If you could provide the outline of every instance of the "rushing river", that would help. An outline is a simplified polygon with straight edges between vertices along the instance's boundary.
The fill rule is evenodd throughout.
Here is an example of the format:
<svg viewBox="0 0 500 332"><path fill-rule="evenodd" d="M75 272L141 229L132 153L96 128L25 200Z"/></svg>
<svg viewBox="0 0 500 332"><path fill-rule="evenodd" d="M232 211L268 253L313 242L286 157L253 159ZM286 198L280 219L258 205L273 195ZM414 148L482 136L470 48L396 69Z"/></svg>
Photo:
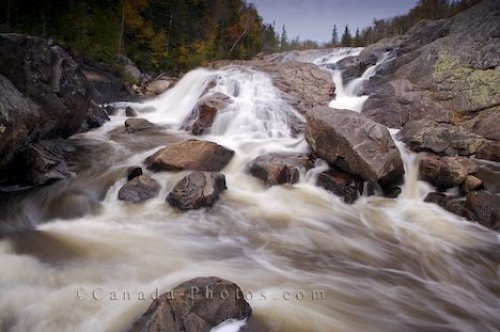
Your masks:
<svg viewBox="0 0 500 332"><path fill-rule="evenodd" d="M127 134L121 129L126 118L122 110L102 127L74 138L83 146L75 155L74 166L83 170L76 178L47 187L13 200L1 209L5 236L0 239L0 331L124 331L148 308L152 297L194 277L214 275L233 281L241 287L253 309L253 315L246 324L248 331L495 331L500 329L499 238L496 233L452 215L437 206L423 202L423 198L432 188L418 181L412 155L399 143L407 171L402 195L397 200L364 196L353 205L345 205L341 199L314 185L315 176L327 167L320 160L314 169L302 174L298 184L268 188L247 173L247 164L256 157L269 152L308 152L303 135L294 138L287 123L291 116L302 117L284 101L268 76L248 68L230 67L215 71L200 69L188 73L173 89L152 100L133 105L143 117L169 128L159 132ZM228 187L213 208L179 213L165 202L166 195L187 172L151 174L163 186L159 197L135 206L117 200L117 193L126 180L123 176L126 167L140 165L144 159L166 144L191 138L180 126L203 93L222 92L231 96L234 102L218 115L210 135L201 136L237 151L235 157L224 170ZM331 71L337 86L337 96L330 105L359 111L366 97L358 96L360 84L377 72L374 65L359 79L344 86L339 72ZM358 53L360 49L344 49L318 58L301 59L323 66ZM79 208L89 213L74 220L62 220L67 215L78 213ZM237 330L243 322L229 325L228 330Z"/></svg>

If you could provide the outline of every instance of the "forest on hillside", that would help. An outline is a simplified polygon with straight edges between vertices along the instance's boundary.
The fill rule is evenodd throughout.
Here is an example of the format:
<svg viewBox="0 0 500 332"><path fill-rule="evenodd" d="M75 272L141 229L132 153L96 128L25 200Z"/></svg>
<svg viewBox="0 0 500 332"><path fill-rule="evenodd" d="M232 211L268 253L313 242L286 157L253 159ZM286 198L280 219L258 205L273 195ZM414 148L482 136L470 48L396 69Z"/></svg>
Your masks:
<svg viewBox="0 0 500 332"><path fill-rule="evenodd" d="M230 58L247 59L252 57L263 49L274 47L275 35L270 25L264 25L254 6L241 0L74 0L67 1L62 0L10 0L1 2L1 30L28 33L64 42L74 51L85 56L108 62L112 61L116 54L126 54L142 68L182 71L202 64L210 60Z"/></svg>
<svg viewBox="0 0 500 332"><path fill-rule="evenodd" d="M279 27L264 23L253 3L242 0L58 0L0 0L0 32L20 32L53 39L66 44L76 53L96 60L113 63L119 53L128 56L143 69L182 72L214 60L227 59L250 59L260 52L269 53L283 51L324 47L357 47L369 45L382 39L406 33L421 19L437 19L450 17L476 4L480 0L420 0L408 14L386 19L374 19L373 24L361 31L358 27L354 32L349 26L341 27L334 25L330 42L323 46L312 40L301 41L298 37L289 38L285 26Z"/></svg>

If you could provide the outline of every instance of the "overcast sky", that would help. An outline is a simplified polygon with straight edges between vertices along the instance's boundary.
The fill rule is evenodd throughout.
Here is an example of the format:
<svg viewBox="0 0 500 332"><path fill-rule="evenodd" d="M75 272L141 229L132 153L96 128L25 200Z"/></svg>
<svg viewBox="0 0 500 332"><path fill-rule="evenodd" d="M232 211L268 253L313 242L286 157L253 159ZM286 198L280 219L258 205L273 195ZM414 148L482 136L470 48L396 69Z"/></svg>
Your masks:
<svg viewBox="0 0 500 332"><path fill-rule="evenodd" d="M417 0L248 0L256 5L259 13L267 24L275 22L277 30L281 33L282 25L285 24L289 39L299 36L301 40L310 39L320 42L330 41L331 33L334 24L338 26L339 36L343 32L345 25L348 24L353 34L358 26L361 29L370 25L374 18L387 18L408 12L417 2Z"/></svg>

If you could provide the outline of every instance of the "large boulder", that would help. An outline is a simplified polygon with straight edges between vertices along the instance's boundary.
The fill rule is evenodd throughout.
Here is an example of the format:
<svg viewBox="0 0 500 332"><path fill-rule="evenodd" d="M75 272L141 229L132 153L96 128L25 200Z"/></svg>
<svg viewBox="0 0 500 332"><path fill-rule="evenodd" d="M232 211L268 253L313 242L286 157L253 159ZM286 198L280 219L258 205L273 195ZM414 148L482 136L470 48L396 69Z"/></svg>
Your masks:
<svg viewBox="0 0 500 332"><path fill-rule="evenodd" d="M231 160L235 152L213 142L197 140L190 140L186 142L171 144L161 149L144 161L150 170L157 171L171 171L186 170L214 172L222 170Z"/></svg>
<svg viewBox="0 0 500 332"><path fill-rule="evenodd" d="M500 141L498 142L489 141L485 141L485 143L476 150L476 158L488 160L498 162L500 162Z"/></svg>
<svg viewBox="0 0 500 332"><path fill-rule="evenodd" d="M176 184L171 193L167 197L167 202L171 205L181 210L187 210L198 209L204 207L211 206L215 203L222 191L227 189L224 175L220 173L210 172L197 172L199 171L191 173Z"/></svg>
<svg viewBox="0 0 500 332"><path fill-rule="evenodd" d="M391 127L402 127L410 120L429 119L457 123L465 115L480 116L482 112L498 108L500 90L500 72L498 68L500 64L500 37L498 33L500 29L500 3L496 0L485 0L480 3L450 19L434 21L421 21L404 36L382 41L365 49L361 54L360 59L379 48L393 53L364 87L364 94L371 96L364 105L362 112L374 120ZM477 133L481 133L485 127L481 125Z"/></svg>
<svg viewBox="0 0 500 332"><path fill-rule="evenodd" d="M468 175L476 174L480 167L476 163L469 159L464 157L445 157L426 153L426 154L419 154L419 175L422 180L427 181L441 189L451 188L463 184Z"/></svg>
<svg viewBox="0 0 500 332"><path fill-rule="evenodd" d="M215 277L204 277L193 279L177 286L173 290L162 295L152 303L148 309L135 323L130 332L156 332L160 331L179 332L207 332L229 319L241 320L250 316L252 312L250 305L244 300L244 295L239 287L232 282Z"/></svg>
<svg viewBox="0 0 500 332"><path fill-rule="evenodd" d="M354 203L363 192L364 183L362 179L356 176L351 175L341 171L337 169L330 169L330 170L323 172L318 175L317 181L317 185L322 187L337 196L342 197L345 203L350 204Z"/></svg>
<svg viewBox="0 0 500 332"><path fill-rule="evenodd" d="M75 133L80 129L87 116L91 100L90 86L81 71L79 66L69 54L59 46L50 44L43 39L15 34L0 34L0 90L0 143L0 169L3 176L8 173L4 170L7 166L18 168L19 164L13 165L14 160L23 154L27 146L31 143L36 143L41 140L57 138L66 138Z"/></svg>
<svg viewBox="0 0 500 332"><path fill-rule="evenodd" d="M376 123L353 111L332 109L327 107L317 107L308 113L307 120L306 139L314 153L319 157L347 172L361 177L366 180L385 184L394 183L400 181L404 173L404 168L400 153L386 127Z"/></svg>
<svg viewBox="0 0 500 332"><path fill-rule="evenodd" d="M155 96L161 94L166 91L170 88L176 83L173 79L165 78L161 78L152 81L148 83L147 84L144 89L145 91L145 95L151 96Z"/></svg>
<svg viewBox="0 0 500 332"><path fill-rule="evenodd" d="M219 110L221 110L225 108L232 102L230 97L222 93L218 92L204 97L199 101L192 111L183 125L183 129L191 132L195 135L200 135L206 132L212 125Z"/></svg>
<svg viewBox="0 0 500 332"><path fill-rule="evenodd" d="M307 155L287 154L271 153L259 157L252 161L249 168L250 173L254 176L264 181L267 186L279 185L287 183L290 184L294 184L299 180L300 170L308 170L314 167L314 161Z"/></svg>
<svg viewBox="0 0 500 332"><path fill-rule="evenodd" d="M146 175L140 175L135 177L134 177L123 186L120 190L118 194L118 199L123 201L135 203L139 203L154 197L158 195L161 188L160 184L152 178Z"/></svg>

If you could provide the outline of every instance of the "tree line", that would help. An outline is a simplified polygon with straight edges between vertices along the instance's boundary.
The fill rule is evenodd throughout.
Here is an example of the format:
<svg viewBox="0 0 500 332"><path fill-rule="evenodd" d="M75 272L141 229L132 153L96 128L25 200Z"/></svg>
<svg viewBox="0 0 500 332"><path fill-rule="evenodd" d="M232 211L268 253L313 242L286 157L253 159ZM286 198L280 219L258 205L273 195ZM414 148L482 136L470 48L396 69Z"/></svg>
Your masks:
<svg viewBox="0 0 500 332"><path fill-rule="evenodd" d="M277 47L276 35L271 25L264 24L255 7L243 0L51 0L0 0L0 31L9 31L26 33L54 39L67 44L76 53L107 62L114 62L117 54L124 54L144 68L177 71L183 71L216 59L250 59L263 49L273 49Z"/></svg>
<svg viewBox="0 0 500 332"><path fill-rule="evenodd" d="M375 19L372 25L362 30L358 28L353 33L347 24L340 32L334 24L330 42L323 45L311 40L300 41L299 37L289 39L285 25L278 30L274 24L265 24L254 6L244 0L0 0L0 32L11 31L31 34L53 39L66 44L75 52L84 56L111 63L121 54L128 56L143 69L162 70L174 72L185 71L213 60L226 59L250 59L260 52L267 53L325 47L356 47L369 45L385 38L405 34L421 19L438 19L450 17L476 4L481 0L420 0L408 14L386 19Z"/></svg>
<svg viewBox="0 0 500 332"><path fill-rule="evenodd" d="M402 35L408 32L415 24L424 19L436 20L451 17L463 11L480 2L482 0L462 0L458 1L442 0L419 0L416 6L406 14L387 19L374 19L372 25L364 29L360 32L359 27L354 35L347 24L340 39L336 24L333 28L331 39L327 46L332 47L338 46L349 47L357 47L370 45L382 39Z"/></svg>

